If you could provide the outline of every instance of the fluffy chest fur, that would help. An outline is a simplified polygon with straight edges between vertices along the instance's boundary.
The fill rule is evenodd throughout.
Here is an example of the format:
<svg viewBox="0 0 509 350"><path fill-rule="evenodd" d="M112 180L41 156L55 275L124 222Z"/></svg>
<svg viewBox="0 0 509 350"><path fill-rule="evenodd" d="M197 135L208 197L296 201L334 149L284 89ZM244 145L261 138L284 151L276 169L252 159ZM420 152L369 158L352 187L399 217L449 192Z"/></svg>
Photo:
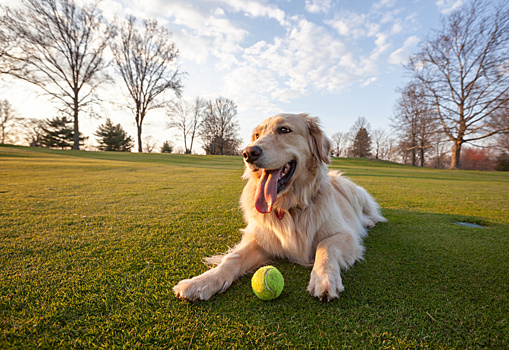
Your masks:
<svg viewBox="0 0 509 350"><path fill-rule="evenodd" d="M256 241L261 247L272 255L293 261L303 265L313 265L317 243L337 232L339 228L345 225L341 211L336 202L335 197L337 192L332 185L332 179L327 173L323 172L312 181L307 182L298 193L288 192L285 196L279 197L275 204L275 210L267 214L261 214L253 206L257 184L256 179L251 178L246 185L241 196L241 205L247 226L244 232L244 239L250 239ZM280 219L277 211L284 211L284 216ZM322 210L325 206L329 210Z"/></svg>

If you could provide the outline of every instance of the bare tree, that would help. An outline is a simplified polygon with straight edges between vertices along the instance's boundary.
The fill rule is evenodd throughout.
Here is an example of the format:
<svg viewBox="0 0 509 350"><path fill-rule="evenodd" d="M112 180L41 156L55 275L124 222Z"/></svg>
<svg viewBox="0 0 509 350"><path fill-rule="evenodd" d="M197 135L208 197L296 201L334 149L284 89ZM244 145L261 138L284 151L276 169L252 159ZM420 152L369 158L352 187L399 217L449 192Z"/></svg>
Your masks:
<svg viewBox="0 0 509 350"><path fill-rule="evenodd" d="M14 69L8 60L9 56L13 55L13 51L18 44L18 37L10 34L7 26L3 25L0 25L0 74L8 74L10 70ZM5 14L8 7L2 6L0 4L0 21Z"/></svg>
<svg viewBox="0 0 509 350"><path fill-rule="evenodd" d="M157 146L158 140L149 135L150 136L146 136L143 140L144 148L147 153L152 153Z"/></svg>
<svg viewBox="0 0 509 350"><path fill-rule="evenodd" d="M438 132L439 126L432 107L426 98L424 89L420 83L412 82L404 87L401 91L401 96L396 103L394 116L392 120L392 126L403 142L401 145L406 145L406 151L409 151L411 155L411 164L416 167L418 158L420 161L420 166L424 167L426 152L430 150L433 146L432 137Z"/></svg>
<svg viewBox="0 0 509 350"><path fill-rule="evenodd" d="M375 153L375 159L383 159L385 151L384 148L387 137L387 134L385 130L380 128L381 129L377 129L372 132L372 140Z"/></svg>
<svg viewBox="0 0 509 350"><path fill-rule="evenodd" d="M16 114L12 106L8 100L4 99L5 100L0 100L0 129L1 135L0 143L4 144L6 143L6 139L8 132L12 130L17 119Z"/></svg>
<svg viewBox="0 0 509 350"><path fill-rule="evenodd" d="M503 106L508 99L509 83L509 7L502 4L498 8L490 7L485 0L476 0L458 9L442 20L442 27L440 31L435 32L433 37L422 43L419 52L411 58L407 67L416 79L422 83L428 99L434 107L436 115L442 126L444 132L453 143L451 165L451 169L460 168L460 160L461 148L464 143L483 139L508 129L493 128L490 122L490 116Z"/></svg>
<svg viewBox="0 0 509 350"><path fill-rule="evenodd" d="M204 145L203 147L207 154L224 155L233 155L238 153L238 148L241 142L238 133L239 125L236 118L237 114L237 105L231 100L226 98L220 97L212 101L207 102L205 113L200 129L202 141Z"/></svg>
<svg viewBox="0 0 509 350"><path fill-rule="evenodd" d="M383 152L384 150L382 159L384 159L393 162L397 159L397 141L394 137L388 136L387 136L384 143Z"/></svg>
<svg viewBox="0 0 509 350"><path fill-rule="evenodd" d="M206 106L206 101L202 98L196 97L191 104L181 99L170 104L167 110L167 114L172 120L168 123L168 127L177 129L182 135L186 154L191 154L195 137L197 135L198 129L204 114ZM189 148L188 145L188 140L189 142Z"/></svg>
<svg viewBox="0 0 509 350"><path fill-rule="evenodd" d="M494 129L505 129L497 135L495 143L495 148L502 152L509 152L509 98L505 103L502 108L500 108L497 112L492 115L490 123Z"/></svg>
<svg viewBox="0 0 509 350"><path fill-rule="evenodd" d="M8 51L9 47L9 43L5 34L4 31L0 30L0 60ZM0 65L0 72L4 71L1 68L2 66Z"/></svg>
<svg viewBox="0 0 509 350"><path fill-rule="evenodd" d="M353 140L360 129L365 128L368 132L372 130L370 124L366 118L362 116L361 116L356 119L356 120L350 129L349 132L350 139Z"/></svg>
<svg viewBox="0 0 509 350"><path fill-rule="evenodd" d="M501 152L509 153L509 132L502 132L504 133L500 133L497 138L496 148Z"/></svg>
<svg viewBox="0 0 509 350"><path fill-rule="evenodd" d="M6 61L6 57L13 46L11 40L12 40L7 34L5 28L4 28L0 26L0 74L3 73L7 73L8 71L8 66ZM0 8L1 11L5 11L5 8Z"/></svg>
<svg viewBox="0 0 509 350"><path fill-rule="evenodd" d="M348 143L349 141L349 137L348 133L344 132L337 132L332 135L331 139L333 144L332 151L334 157L340 157L343 153L346 157Z"/></svg>
<svg viewBox="0 0 509 350"><path fill-rule="evenodd" d="M18 126L26 141L30 147L42 147L41 141L45 133L44 129L45 123L46 125L46 120L41 119L37 118L18 118Z"/></svg>
<svg viewBox="0 0 509 350"><path fill-rule="evenodd" d="M142 139L142 127L147 113L151 110L164 107L166 103L162 98L165 92L169 91L179 96L182 88L180 71L176 64L179 53L175 45L171 40L171 34L166 28L159 26L156 20L143 20L141 28L137 27L135 17L128 16L125 21L120 27L120 36L118 41L112 45L115 63L128 91L129 99L128 108L134 113L137 129L138 152L143 152Z"/></svg>
<svg viewBox="0 0 509 350"><path fill-rule="evenodd" d="M100 84L107 80L106 74L101 74L108 64L103 58L104 51L115 34L114 28L106 24L95 4L80 6L71 0L22 0L23 7L19 9L3 7L4 15L0 18L3 35L7 41L16 43L15 49L3 51L4 72L24 81L34 84L63 106L62 110L72 116L74 124L74 138L73 149L79 149L79 113L87 106L95 101L94 92Z"/></svg>

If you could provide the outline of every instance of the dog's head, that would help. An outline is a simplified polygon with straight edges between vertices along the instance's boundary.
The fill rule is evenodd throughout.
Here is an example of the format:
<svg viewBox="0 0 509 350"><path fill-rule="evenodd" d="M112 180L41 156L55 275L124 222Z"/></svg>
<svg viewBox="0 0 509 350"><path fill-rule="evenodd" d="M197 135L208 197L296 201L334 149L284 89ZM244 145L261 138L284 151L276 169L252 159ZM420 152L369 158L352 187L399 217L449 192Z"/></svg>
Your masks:
<svg viewBox="0 0 509 350"><path fill-rule="evenodd" d="M317 118L310 117L306 114L280 114L263 121L254 131L250 143L243 151L243 155L246 166L246 174L257 181L257 186L255 198L255 206L259 213L269 213L278 196L284 196L292 187L300 182L309 181L309 177L316 175L318 169L329 163L330 142L320 129Z"/></svg>

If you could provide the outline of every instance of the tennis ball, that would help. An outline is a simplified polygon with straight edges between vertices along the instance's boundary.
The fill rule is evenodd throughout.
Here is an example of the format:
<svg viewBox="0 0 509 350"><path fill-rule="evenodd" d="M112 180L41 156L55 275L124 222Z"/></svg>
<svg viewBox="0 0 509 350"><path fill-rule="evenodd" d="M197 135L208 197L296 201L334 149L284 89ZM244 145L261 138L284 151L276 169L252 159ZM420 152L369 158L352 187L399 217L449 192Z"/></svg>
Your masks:
<svg viewBox="0 0 509 350"><path fill-rule="evenodd" d="M284 287L284 279L282 275L278 269L272 266L266 266L257 270L253 276L251 281L253 290L256 296L263 300L271 300L277 298L281 293Z"/></svg>

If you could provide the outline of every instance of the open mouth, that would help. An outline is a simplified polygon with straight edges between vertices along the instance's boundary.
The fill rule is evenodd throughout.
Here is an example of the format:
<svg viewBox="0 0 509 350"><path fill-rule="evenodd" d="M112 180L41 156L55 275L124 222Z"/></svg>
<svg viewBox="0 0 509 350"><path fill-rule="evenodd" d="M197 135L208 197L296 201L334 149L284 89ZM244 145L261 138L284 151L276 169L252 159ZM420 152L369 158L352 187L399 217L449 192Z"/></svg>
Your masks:
<svg viewBox="0 0 509 350"><path fill-rule="evenodd" d="M292 160L279 169L272 170L264 169L257 169L261 171L261 175L257 187L255 198L255 206L258 212L265 214L266 213L270 213L277 196L280 192L284 190L294 174L296 167L296 161Z"/></svg>
<svg viewBox="0 0 509 350"><path fill-rule="evenodd" d="M296 166L296 162L297 161L293 160L289 162L285 165L285 166L281 168L281 171L279 177L277 181L277 193L280 193L285 187L292 177L295 171Z"/></svg>

